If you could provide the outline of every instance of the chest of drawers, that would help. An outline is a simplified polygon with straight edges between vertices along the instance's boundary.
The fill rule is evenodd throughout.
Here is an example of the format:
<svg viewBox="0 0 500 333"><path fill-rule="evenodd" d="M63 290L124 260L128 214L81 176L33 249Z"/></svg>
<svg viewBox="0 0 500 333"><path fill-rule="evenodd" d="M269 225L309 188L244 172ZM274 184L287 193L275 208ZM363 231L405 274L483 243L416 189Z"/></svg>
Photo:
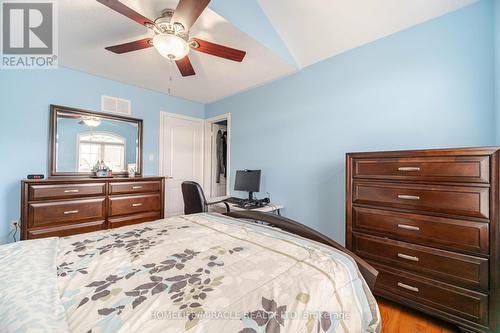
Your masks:
<svg viewBox="0 0 500 333"><path fill-rule="evenodd" d="M139 177L137 178L112 178L108 179L86 178L56 178L45 180L22 180L21 207L21 240L56 236L59 237L106 229L155 220L164 217L164 177Z"/></svg>
<svg viewBox="0 0 500 333"><path fill-rule="evenodd" d="M348 153L346 161L346 247L368 261L380 272L375 290L376 294L456 324L465 332L500 332L500 259L499 196L500 174L499 163L500 147L387 152Z"/></svg>

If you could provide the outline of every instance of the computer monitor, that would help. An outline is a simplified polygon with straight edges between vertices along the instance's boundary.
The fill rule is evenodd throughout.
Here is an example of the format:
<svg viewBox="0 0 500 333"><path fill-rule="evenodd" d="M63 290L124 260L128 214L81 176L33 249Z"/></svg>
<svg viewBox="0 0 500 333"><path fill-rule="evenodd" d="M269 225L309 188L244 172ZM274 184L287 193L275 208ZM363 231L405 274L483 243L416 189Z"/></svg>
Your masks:
<svg viewBox="0 0 500 333"><path fill-rule="evenodd" d="M253 192L260 192L260 186L261 170L237 170L236 173L235 183L234 190L239 191L245 191L249 192L249 200L252 201L253 199Z"/></svg>

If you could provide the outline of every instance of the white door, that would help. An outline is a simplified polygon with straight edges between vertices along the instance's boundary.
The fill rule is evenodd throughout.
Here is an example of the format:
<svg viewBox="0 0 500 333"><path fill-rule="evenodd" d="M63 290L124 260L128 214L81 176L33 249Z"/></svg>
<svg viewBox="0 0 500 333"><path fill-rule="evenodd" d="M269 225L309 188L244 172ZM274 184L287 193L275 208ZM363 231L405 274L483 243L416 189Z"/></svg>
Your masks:
<svg viewBox="0 0 500 333"><path fill-rule="evenodd" d="M161 154L161 175L167 177L165 195L165 212L167 217L184 214L184 204L181 189L181 185L183 181L195 181L203 185L203 133L204 121L200 119L192 118L165 113L162 113L161 120Z"/></svg>

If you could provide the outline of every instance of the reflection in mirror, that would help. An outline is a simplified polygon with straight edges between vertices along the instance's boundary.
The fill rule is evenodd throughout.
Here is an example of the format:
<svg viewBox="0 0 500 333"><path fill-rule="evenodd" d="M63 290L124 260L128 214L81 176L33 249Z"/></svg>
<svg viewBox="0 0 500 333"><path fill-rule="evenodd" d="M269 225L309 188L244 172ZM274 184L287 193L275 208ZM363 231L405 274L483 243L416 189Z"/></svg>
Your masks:
<svg viewBox="0 0 500 333"><path fill-rule="evenodd" d="M126 139L123 137L112 133L100 132L89 132L78 134L77 144L78 172L91 172L94 165L95 165L100 161L104 161L104 164L114 171L125 171L125 145Z"/></svg>
<svg viewBox="0 0 500 333"><path fill-rule="evenodd" d="M131 169L141 172L138 167L140 163L140 122L132 121L128 118L123 118L105 115L93 114L89 112L66 111L58 109L54 119L55 123L55 174L90 174L95 165L102 161L112 170L114 174L126 173Z"/></svg>

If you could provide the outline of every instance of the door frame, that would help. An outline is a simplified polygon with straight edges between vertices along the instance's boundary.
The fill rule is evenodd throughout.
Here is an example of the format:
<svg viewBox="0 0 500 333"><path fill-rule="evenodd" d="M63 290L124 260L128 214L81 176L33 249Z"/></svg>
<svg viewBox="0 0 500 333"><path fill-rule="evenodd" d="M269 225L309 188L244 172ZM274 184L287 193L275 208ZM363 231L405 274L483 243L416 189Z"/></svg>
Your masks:
<svg viewBox="0 0 500 333"><path fill-rule="evenodd" d="M174 118L198 122L202 125L203 131L201 141L202 139L201 146L202 144L201 155L202 153L201 160L202 173L201 176L201 185L203 186L205 182L205 121L203 118L199 118L178 114L164 111L160 111L160 119L159 130L160 128L159 137L159 150L158 154L159 158L159 175L166 178L167 182L169 178L169 175L164 174L164 146L165 130L163 125L165 118L169 117ZM165 199L165 204L167 202Z"/></svg>
<svg viewBox="0 0 500 333"><path fill-rule="evenodd" d="M204 192L209 194L208 197L210 197L212 192L211 190L212 182L212 167L211 169L212 161L212 137L211 124L222 121L227 119L227 167L226 190L226 195L229 196L231 189L231 178L230 173L231 169L230 165L231 157L230 159L231 145L231 113L226 113L211 118L205 119L204 132L204 177L203 175L204 182L203 186L204 188Z"/></svg>

